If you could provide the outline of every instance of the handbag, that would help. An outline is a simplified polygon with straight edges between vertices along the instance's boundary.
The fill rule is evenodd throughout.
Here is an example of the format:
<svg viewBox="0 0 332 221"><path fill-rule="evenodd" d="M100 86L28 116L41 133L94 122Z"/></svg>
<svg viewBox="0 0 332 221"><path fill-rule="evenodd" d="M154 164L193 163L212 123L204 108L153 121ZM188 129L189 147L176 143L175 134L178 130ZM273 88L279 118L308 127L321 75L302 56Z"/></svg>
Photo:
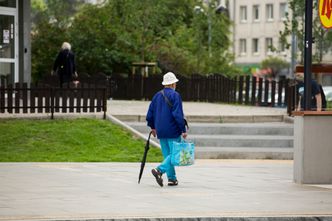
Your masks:
<svg viewBox="0 0 332 221"><path fill-rule="evenodd" d="M193 142L188 142L184 140L181 140L181 142L173 142L171 157L171 164L175 166L189 166L193 164L194 164L195 156L195 146Z"/></svg>

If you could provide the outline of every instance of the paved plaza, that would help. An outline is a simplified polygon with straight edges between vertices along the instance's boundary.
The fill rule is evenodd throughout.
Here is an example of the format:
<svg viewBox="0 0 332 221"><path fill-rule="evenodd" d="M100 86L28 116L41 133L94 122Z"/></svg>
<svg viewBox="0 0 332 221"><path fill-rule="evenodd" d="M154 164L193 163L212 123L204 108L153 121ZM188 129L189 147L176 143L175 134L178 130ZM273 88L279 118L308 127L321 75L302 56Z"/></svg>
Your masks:
<svg viewBox="0 0 332 221"><path fill-rule="evenodd" d="M213 116L232 116L236 117L247 116L280 116L287 115L287 111L286 108L278 108L264 107L252 106L236 105L216 103L200 102L183 102L184 115L189 116L202 116L207 118ZM131 115L135 115L145 117L149 106L150 101L139 101L109 100L108 103L108 113L116 116Z"/></svg>
<svg viewBox="0 0 332 221"><path fill-rule="evenodd" d="M176 218L190 219L202 218L206 219L228 217L290 217L295 220L299 217L315 217L325 216L332 217L332 185L300 185L293 183L293 168L292 161L244 160L198 160L194 166L177 168L179 186L175 187L165 186L161 189L149 171L157 165L153 163L147 163L140 185L137 182L140 163L6 163L0 164L0 220L90 220Z"/></svg>

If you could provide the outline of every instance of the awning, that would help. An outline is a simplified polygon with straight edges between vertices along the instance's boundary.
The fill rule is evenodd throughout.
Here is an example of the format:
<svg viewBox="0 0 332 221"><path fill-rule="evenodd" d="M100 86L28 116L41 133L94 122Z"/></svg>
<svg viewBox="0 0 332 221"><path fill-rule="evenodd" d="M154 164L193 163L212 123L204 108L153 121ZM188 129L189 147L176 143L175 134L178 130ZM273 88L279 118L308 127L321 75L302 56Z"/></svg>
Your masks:
<svg viewBox="0 0 332 221"><path fill-rule="evenodd" d="M312 64L312 73L317 73L332 74L332 64ZM297 65L295 71L299 73L304 73L304 66L302 65Z"/></svg>

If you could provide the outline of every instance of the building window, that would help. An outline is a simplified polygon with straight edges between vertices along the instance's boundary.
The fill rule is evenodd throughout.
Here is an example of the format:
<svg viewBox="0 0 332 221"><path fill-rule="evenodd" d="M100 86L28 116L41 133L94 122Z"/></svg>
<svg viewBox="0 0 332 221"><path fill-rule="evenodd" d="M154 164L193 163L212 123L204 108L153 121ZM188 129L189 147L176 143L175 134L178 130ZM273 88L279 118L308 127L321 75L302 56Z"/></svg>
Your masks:
<svg viewBox="0 0 332 221"><path fill-rule="evenodd" d="M240 6L240 21L243 22L247 22L247 7L245 6Z"/></svg>
<svg viewBox="0 0 332 221"><path fill-rule="evenodd" d="M259 54L259 39L258 38L254 38L252 43L253 51L254 56L255 55Z"/></svg>
<svg viewBox="0 0 332 221"><path fill-rule="evenodd" d="M288 8L287 3L280 3L280 19L282 20L286 20L286 17L288 12Z"/></svg>
<svg viewBox="0 0 332 221"><path fill-rule="evenodd" d="M253 8L253 20L255 21L259 21L259 5L254 5Z"/></svg>
<svg viewBox="0 0 332 221"><path fill-rule="evenodd" d="M268 55L272 54L273 44L273 39L271 38L266 38L266 54Z"/></svg>
<svg viewBox="0 0 332 221"><path fill-rule="evenodd" d="M279 49L281 54L286 54L286 43L281 41L279 41Z"/></svg>
<svg viewBox="0 0 332 221"><path fill-rule="evenodd" d="M245 55L247 50L246 45L246 39L240 39L240 55Z"/></svg>
<svg viewBox="0 0 332 221"><path fill-rule="evenodd" d="M16 0L0 0L0 7L7 7L16 8Z"/></svg>
<svg viewBox="0 0 332 221"><path fill-rule="evenodd" d="M273 21L274 17L273 10L273 4L267 4L266 7L266 15L267 21Z"/></svg>

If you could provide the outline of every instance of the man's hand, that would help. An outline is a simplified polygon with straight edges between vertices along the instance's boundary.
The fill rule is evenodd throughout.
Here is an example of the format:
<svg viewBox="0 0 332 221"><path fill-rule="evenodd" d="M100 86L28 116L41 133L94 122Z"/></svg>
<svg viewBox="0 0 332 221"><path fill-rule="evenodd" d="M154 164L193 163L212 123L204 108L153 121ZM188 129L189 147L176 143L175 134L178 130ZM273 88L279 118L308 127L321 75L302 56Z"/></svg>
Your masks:
<svg viewBox="0 0 332 221"><path fill-rule="evenodd" d="M188 134L185 132L183 134L182 132L182 136L185 140Z"/></svg>
<svg viewBox="0 0 332 221"><path fill-rule="evenodd" d="M151 129L152 134L155 138L157 134L156 132L156 129Z"/></svg>

